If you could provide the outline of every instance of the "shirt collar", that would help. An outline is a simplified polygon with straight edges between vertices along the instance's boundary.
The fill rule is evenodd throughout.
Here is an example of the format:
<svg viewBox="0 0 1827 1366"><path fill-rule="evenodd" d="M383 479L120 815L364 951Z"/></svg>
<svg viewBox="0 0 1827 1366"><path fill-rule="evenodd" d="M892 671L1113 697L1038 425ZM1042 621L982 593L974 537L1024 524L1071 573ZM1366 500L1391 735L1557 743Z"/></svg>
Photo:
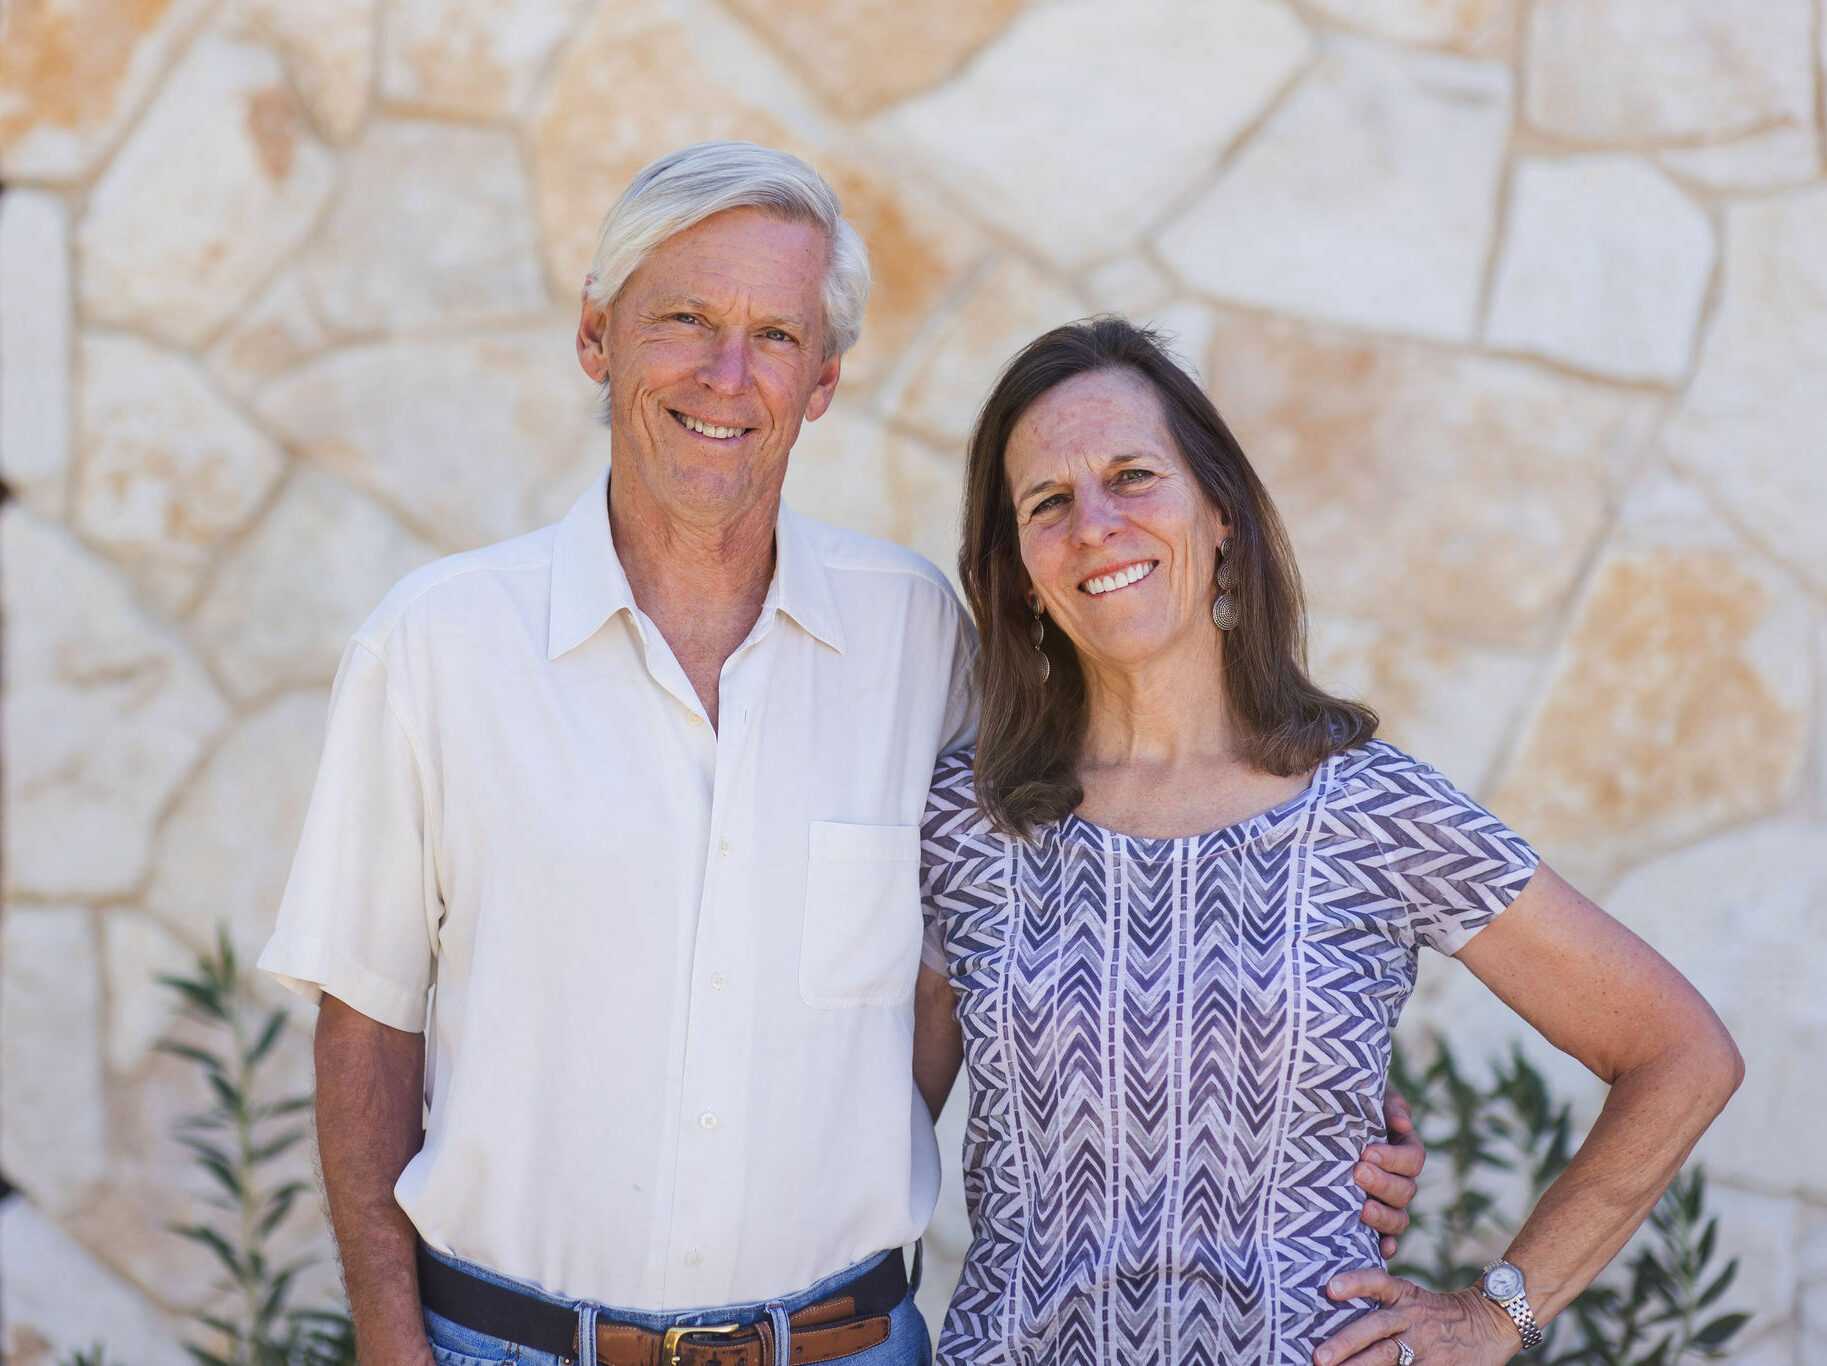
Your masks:
<svg viewBox="0 0 1827 1366"><path fill-rule="evenodd" d="M557 659L596 633L616 612L635 609L632 591L613 545L607 505L609 471L607 466L559 523L552 554L547 659ZM843 652L844 638L825 566L805 521L783 503L776 524L776 568L767 603L791 617L803 630L836 651Z"/></svg>

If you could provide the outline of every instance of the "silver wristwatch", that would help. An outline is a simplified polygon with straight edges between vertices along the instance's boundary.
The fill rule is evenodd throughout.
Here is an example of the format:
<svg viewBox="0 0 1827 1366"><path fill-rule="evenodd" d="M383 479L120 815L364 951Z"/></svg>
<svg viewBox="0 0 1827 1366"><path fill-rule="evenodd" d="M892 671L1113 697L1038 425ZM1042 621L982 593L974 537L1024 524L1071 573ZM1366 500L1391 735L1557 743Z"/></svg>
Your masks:
<svg viewBox="0 0 1827 1366"><path fill-rule="evenodd" d="M1544 1336L1526 1294L1524 1275L1520 1269L1506 1260L1499 1259L1485 1266L1478 1286L1482 1294L1505 1311L1518 1329L1524 1351L1532 1351L1541 1345Z"/></svg>

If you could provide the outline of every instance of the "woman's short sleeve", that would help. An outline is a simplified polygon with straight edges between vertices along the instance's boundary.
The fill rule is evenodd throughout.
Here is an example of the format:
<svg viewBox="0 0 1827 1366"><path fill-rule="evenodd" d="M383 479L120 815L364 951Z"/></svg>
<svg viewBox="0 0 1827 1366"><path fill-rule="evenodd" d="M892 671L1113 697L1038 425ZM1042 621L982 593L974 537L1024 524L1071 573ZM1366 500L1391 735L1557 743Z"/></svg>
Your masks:
<svg viewBox="0 0 1827 1366"><path fill-rule="evenodd" d="M1540 862L1529 843L1432 767L1380 741L1369 747L1371 758L1355 775L1354 816L1377 846L1378 870L1405 902L1413 941L1448 955L1455 954L1523 892Z"/></svg>
<svg viewBox="0 0 1827 1366"><path fill-rule="evenodd" d="M943 944L948 897L962 859L970 852L971 838L983 825L975 800L972 752L964 750L942 756L936 766L922 823L920 884L924 928L922 964L941 973L949 972Z"/></svg>

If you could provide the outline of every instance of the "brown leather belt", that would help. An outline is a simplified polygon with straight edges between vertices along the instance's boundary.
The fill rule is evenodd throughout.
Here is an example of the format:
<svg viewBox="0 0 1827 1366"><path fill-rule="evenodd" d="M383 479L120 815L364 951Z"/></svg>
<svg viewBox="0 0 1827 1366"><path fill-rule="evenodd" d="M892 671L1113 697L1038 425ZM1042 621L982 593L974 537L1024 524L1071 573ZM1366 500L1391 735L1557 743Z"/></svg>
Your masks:
<svg viewBox="0 0 1827 1366"><path fill-rule="evenodd" d="M418 1256L421 1297L425 1306L443 1317L480 1332L575 1361L577 1357L577 1312L478 1277L436 1259L421 1245ZM908 1281L901 1254L895 1250L836 1294L790 1314L790 1361L808 1366L841 1358L888 1341L891 1329L890 1311L907 1295ZM623 1323L597 1323L597 1358L602 1366L774 1366L776 1341L773 1323L765 1317L752 1323L681 1324L657 1331Z"/></svg>

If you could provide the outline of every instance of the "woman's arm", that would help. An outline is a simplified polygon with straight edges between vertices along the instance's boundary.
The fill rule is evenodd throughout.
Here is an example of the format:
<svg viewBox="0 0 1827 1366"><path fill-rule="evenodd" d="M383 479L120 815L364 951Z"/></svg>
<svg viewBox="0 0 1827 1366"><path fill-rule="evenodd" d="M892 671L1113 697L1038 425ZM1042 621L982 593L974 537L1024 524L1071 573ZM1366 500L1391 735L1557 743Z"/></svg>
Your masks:
<svg viewBox="0 0 1827 1366"><path fill-rule="evenodd" d="M1527 1294L1539 1321L1549 1322L1588 1286L1636 1230L1743 1078L1743 1062L1724 1025L1690 983L1654 950L1543 865L1509 908L1465 945L1458 956L1494 993L1560 1049L1577 1058L1612 1087L1599 1118L1567 1169L1545 1192L1505 1255L1525 1273ZM1473 1288L1437 1296L1376 1270L1344 1273L1328 1288L1335 1299L1374 1297L1389 1307L1358 1320L1315 1353L1320 1366L1395 1360L1387 1339L1401 1337L1422 1361L1502 1362L1520 1349L1519 1334L1503 1311Z"/></svg>

